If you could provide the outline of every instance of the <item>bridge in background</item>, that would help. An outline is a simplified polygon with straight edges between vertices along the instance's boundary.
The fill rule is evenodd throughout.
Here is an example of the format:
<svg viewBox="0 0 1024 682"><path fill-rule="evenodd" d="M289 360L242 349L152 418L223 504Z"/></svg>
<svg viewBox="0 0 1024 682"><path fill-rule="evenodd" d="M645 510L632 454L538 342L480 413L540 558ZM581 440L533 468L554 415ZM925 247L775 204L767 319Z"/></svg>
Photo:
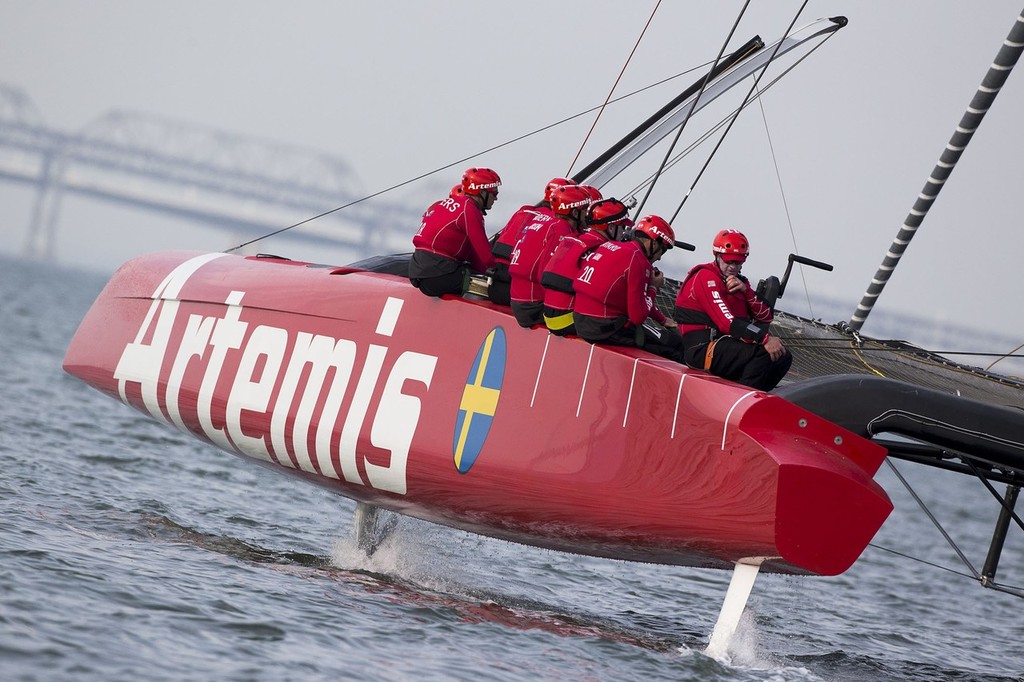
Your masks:
<svg viewBox="0 0 1024 682"><path fill-rule="evenodd" d="M228 231L244 242L363 198L353 171L340 159L304 149L138 113L111 111L77 133L63 132L46 125L25 92L0 84L0 179L36 186L37 194L23 248L24 255L52 259L56 251L61 200L66 192L130 205L189 219L216 229ZM356 257L407 250L411 231L419 223L421 210L385 202L378 196L286 233L289 237L351 249Z"/></svg>

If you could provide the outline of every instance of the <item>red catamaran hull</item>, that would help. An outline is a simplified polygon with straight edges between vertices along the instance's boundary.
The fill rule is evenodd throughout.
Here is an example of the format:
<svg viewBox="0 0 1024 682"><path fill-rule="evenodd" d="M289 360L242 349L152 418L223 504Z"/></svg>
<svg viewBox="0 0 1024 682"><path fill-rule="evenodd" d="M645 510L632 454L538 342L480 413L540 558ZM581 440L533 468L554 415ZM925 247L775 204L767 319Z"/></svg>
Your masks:
<svg viewBox="0 0 1024 682"><path fill-rule="evenodd" d="M830 575L844 571L857 559L893 507L873 478L886 450L773 395L754 391L633 349L598 346L519 327L506 310L475 299L425 297L401 277L273 259L173 252L142 256L122 266L93 305L68 348L64 368L101 391L233 453L307 479L351 498L456 528L533 545L612 558L691 566L730 568L737 561L762 562L762 570Z"/></svg>

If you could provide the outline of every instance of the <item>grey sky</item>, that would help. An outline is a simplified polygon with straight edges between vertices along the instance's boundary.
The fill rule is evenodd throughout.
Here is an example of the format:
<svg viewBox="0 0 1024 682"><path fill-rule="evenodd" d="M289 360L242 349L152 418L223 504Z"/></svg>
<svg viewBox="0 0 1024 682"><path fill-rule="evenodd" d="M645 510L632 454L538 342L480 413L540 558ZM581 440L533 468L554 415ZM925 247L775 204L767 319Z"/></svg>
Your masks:
<svg viewBox="0 0 1024 682"><path fill-rule="evenodd" d="M48 123L72 132L114 108L136 110L316 149L348 159L368 192L378 190L570 116L603 101L656 3L585 0L494 2L31 2L0 0L0 82L26 90ZM847 301L852 312L1016 17L1020 1L811 1L796 24L842 13L851 23L763 98L774 160L759 107L750 108L740 119L674 223L679 238L699 245L698 254L672 253L665 269L677 277L706 256L711 237L724 226L745 230L754 250L746 269L752 280L781 270L790 251L835 264L834 273L806 272L809 288ZM1024 77L1022 64L1007 83L879 301L879 310L912 312L979 328L981 347L987 328L1024 341L1017 300L1023 239L1018 196L1023 188ZM60 259L109 271L135 251L163 248L223 249L231 245L221 233L184 227L160 216L71 198L62 210ZM744 3L664 0L615 93L623 94L714 58ZM593 120L592 115L474 160L501 173L504 192L488 220L492 232L522 203L534 200L548 177L566 173ZM587 162L693 79L689 77L606 111L581 156ZM24 240L33 194L0 182L1 250L16 254ZM768 42L783 34L800 2L752 2L731 47L758 33ZM665 178L645 211L671 215L711 149L708 144ZM798 275L782 307L807 315ZM443 188L457 181L461 166L434 179ZM409 202L430 199L422 192L408 192ZM784 205L774 167L777 162L785 197ZM611 184L606 195L629 189Z"/></svg>

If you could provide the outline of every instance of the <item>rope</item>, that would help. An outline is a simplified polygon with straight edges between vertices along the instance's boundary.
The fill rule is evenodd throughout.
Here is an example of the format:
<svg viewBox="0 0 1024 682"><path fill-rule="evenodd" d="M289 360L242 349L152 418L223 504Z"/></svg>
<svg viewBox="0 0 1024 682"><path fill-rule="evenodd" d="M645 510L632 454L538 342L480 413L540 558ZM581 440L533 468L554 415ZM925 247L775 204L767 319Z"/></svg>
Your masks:
<svg viewBox="0 0 1024 682"><path fill-rule="evenodd" d="M879 377L886 378L886 375L870 365L862 355L861 356L860 349L855 342L850 342L849 345L854 354L858 359L866 368Z"/></svg>
<svg viewBox="0 0 1024 682"><path fill-rule="evenodd" d="M1011 357L1015 358L1018 357L1024 357L1020 355L1016 355L1016 352L1024 348L1024 342L1022 344L1005 354L1001 354L996 360L991 363L986 367L986 371L991 369L994 365L1006 358ZM976 354L979 355L990 355L988 354Z"/></svg>
<svg viewBox="0 0 1024 682"><path fill-rule="evenodd" d="M601 105L591 127L588 131L566 173L566 177L569 177L573 169L588 141L622 77L652 21L654 16L661 4L661 0L658 0L649 18L622 68L606 98L605 102Z"/></svg>

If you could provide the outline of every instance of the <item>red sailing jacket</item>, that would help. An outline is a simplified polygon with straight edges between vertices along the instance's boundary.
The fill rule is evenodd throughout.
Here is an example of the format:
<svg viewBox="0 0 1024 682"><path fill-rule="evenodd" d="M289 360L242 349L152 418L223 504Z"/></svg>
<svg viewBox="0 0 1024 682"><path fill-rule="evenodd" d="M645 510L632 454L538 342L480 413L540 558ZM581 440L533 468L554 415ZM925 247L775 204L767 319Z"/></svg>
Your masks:
<svg viewBox="0 0 1024 682"><path fill-rule="evenodd" d="M485 230L483 213L475 202L468 196L462 195L443 199L432 204L425 212L418 232L413 239L413 244L416 249L440 255L458 261L468 261L475 271L483 273L494 264Z"/></svg>
<svg viewBox="0 0 1024 682"><path fill-rule="evenodd" d="M539 207L532 205L524 205L513 214L494 242L492 253L498 263L508 264L511 259L512 252L522 233L523 228L534 221L538 215L544 215L554 218L550 207Z"/></svg>
<svg viewBox="0 0 1024 682"><path fill-rule="evenodd" d="M542 214L536 216L535 220L523 228L521 236L512 253L509 269L511 280L510 296L512 301L525 302L541 302L544 298L544 290L541 284L541 275L556 246L562 238L578 234L569 222L559 216L551 217Z"/></svg>
<svg viewBox="0 0 1024 682"><path fill-rule="evenodd" d="M574 312L596 318L611 319L625 315L633 325L639 325L649 316L662 324L666 318L654 304L655 289L652 284L654 268L638 242L606 242L585 257L580 273L574 283L576 294Z"/></svg>
<svg viewBox="0 0 1024 682"><path fill-rule="evenodd" d="M735 320L749 320L766 326L773 320L772 310L767 304L757 298L749 282L741 276L747 286L744 292L729 293L726 288L721 272L715 262L698 265L691 269L679 291L675 304L677 309L676 319L685 319L684 311L696 311L704 313L720 334L729 335ZM684 335L689 332L706 329L709 325L687 321L679 323L679 332ZM740 338L750 341L764 341L763 335L759 339L751 338L747 335Z"/></svg>
<svg viewBox="0 0 1024 682"><path fill-rule="evenodd" d="M588 230L581 234L563 238L556 247L541 276L541 282L545 289L544 296L545 306L558 310L572 310L575 296L574 281L580 272L583 256L608 240L607 235L603 232L595 230Z"/></svg>

